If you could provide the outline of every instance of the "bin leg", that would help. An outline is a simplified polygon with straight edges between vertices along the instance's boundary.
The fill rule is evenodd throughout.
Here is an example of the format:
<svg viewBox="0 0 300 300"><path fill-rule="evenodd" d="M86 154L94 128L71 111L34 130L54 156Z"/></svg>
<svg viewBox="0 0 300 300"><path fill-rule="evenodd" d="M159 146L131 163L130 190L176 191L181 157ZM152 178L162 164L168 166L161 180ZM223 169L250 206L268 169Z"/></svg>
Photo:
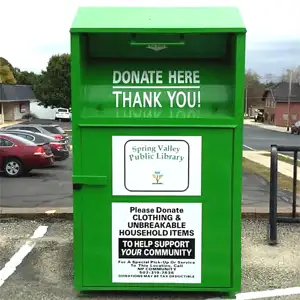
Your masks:
<svg viewBox="0 0 300 300"><path fill-rule="evenodd" d="M230 292L228 293L222 297L222 299L235 300L236 298L236 293L234 292Z"/></svg>

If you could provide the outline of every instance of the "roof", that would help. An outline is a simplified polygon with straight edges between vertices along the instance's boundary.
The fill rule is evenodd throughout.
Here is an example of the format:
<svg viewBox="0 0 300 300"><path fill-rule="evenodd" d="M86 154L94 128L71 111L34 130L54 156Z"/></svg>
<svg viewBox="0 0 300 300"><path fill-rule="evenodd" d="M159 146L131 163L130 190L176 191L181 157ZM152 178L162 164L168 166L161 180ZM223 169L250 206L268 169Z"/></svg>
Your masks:
<svg viewBox="0 0 300 300"><path fill-rule="evenodd" d="M241 32L245 33L246 29L239 11L237 7L79 7L71 28L71 33L82 32L82 33L103 32L130 32L133 30L136 32L157 32L157 30L167 32L181 31L182 33L187 32Z"/></svg>
<svg viewBox="0 0 300 300"><path fill-rule="evenodd" d="M272 92L272 96L273 96L276 102L280 102L283 103L288 102L289 83L287 82L280 82L266 89L263 95L262 100L263 100L263 102L270 92ZM300 102L300 84L298 83L292 83L291 88L291 94L290 101L293 102Z"/></svg>
<svg viewBox="0 0 300 300"><path fill-rule="evenodd" d="M0 100L1 102L22 101L27 101L31 100L36 99L36 97L30 85L22 85L4 84L0 84Z"/></svg>

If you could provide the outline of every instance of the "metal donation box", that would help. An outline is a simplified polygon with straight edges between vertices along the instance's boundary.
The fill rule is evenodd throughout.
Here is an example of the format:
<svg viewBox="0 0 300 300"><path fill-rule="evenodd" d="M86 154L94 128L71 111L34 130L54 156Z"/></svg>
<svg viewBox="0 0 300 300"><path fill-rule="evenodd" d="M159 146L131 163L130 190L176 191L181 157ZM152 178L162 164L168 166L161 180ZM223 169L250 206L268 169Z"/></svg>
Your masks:
<svg viewBox="0 0 300 300"><path fill-rule="evenodd" d="M71 72L73 127L74 253L75 287L79 290L100 290L215 291L231 294L239 291L241 283L241 195L242 173L242 140L244 99L245 37L246 30L237 8L196 8L80 7L71 28Z"/></svg>

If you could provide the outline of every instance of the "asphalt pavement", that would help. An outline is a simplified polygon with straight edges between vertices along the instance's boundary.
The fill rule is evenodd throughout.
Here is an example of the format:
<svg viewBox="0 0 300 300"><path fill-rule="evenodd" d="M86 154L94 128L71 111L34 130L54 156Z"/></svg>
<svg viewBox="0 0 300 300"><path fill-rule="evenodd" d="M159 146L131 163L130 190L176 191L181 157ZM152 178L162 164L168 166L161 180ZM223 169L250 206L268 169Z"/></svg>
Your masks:
<svg viewBox="0 0 300 300"><path fill-rule="evenodd" d="M18 178L7 178L0 174L0 207L11 208L9 207L22 208L55 208L72 207L72 152L68 159L61 162L57 162L52 166L48 168L37 170L32 170L27 176ZM269 185L267 181L261 177L243 170L243 207L254 208L267 208L269 200ZM290 192L284 191L278 191L278 196L279 206L290 208L292 196Z"/></svg>
<svg viewBox="0 0 300 300"><path fill-rule="evenodd" d="M0 174L0 206L3 207L72 207L72 153L67 160L60 162L56 162L53 166L43 169L33 170L23 177L17 178L8 178Z"/></svg>
<svg viewBox="0 0 300 300"><path fill-rule="evenodd" d="M7 178L0 174L0 207L32 208L53 207L72 207L72 152L68 159L61 162L56 162L53 167L37 170L32 170L27 176L19 178ZM246 125L244 133L244 145L259 150L268 150L270 144L275 143L280 144L289 142L291 145L300 144L300 136L293 136L290 134L277 132ZM257 175L248 172L244 169L243 176L243 207L258 207L262 206L267 207L269 199L269 185L267 181ZM290 206L291 193L284 191L278 191L278 198L280 205L286 205Z"/></svg>
<svg viewBox="0 0 300 300"><path fill-rule="evenodd" d="M257 127L259 126L248 125L244 125L244 139L243 143L244 147L244 150L260 150L260 151L264 150L269 151L272 144L290 146L300 146L300 135L293 135L287 132L280 132Z"/></svg>

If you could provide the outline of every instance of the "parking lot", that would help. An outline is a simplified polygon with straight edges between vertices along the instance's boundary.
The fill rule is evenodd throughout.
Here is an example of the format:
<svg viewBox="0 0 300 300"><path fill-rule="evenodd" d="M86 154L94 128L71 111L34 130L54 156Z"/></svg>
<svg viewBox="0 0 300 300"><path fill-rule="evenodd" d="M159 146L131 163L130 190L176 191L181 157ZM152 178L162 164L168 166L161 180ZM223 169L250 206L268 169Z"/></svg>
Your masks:
<svg viewBox="0 0 300 300"><path fill-rule="evenodd" d="M65 300L77 299L80 295L73 289L73 226L72 221L52 216L46 219L40 218L23 219L7 218L4 214L0 219L0 300L15 299L13 300L25 299L38 300L42 299ZM300 281L300 253L299 249L300 231L300 225L279 225L279 246L273 247L268 246L266 241L267 225L266 221L243 220L243 239L242 268L243 279L241 299L300 299L300 294L268 298L258 294L253 298L242 298L250 292L297 287ZM51 167L32 171L24 177L18 178L7 178L0 174L0 207L29 208L51 208L72 207L72 151L68 160L57 162ZM191 299L209 299L201 294L175 293L110 293L90 293L83 296L89 299ZM268 187L258 182L253 183L250 174L244 173L244 185L243 204L253 205L253 195L256 202L262 203L268 200ZM70 124L60 125L65 129L70 128ZM279 191L279 199L287 194Z"/></svg>
<svg viewBox="0 0 300 300"><path fill-rule="evenodd" d="M31 220L1 219L0 227L0 300L6 300L10 299L19 300L29 299L34 300L50 299L55 300L69 300L78 298L78 294L73 288L73 264L72 221L58 219L38 220ZM300 255L298 243L300 236L300 228L296 225L279 225L279 245L275 247L267 246L266 241L266 231L267 223L263 221L257 221L243 220L243 256L243 285L242 289L244 293L297 286L300 281ZM114 293L90 293L84 296L89 299L196 299L208 299L200 294L174 293L165 294L161 293L156 294L150 293ZM43 236L29 240L39 226L45 228ZM20 250L25 243L33 249L23 258ZM268 299L299 299L299 294L280 297L272 297ZM267 299L263 297L255 298L241 298L237 299Z"/></svg>
<svg viewBox="0 0 300 300"><path fill-rule="evenodd" d="M70 152L70 156L66 161L56 162L53 166L42 169L35 169L33 170L25 176L18 178L8 178L0 173L0 183L1 187L0 192L0 207L26 207L30 208L39 207L72 207L72 186L71 182L72 174L72 152ZM31 124L57 124L65 130L71 130L71 122L59 122L48 120L39 119L30 121ZM72 136L70 135L69 143L72 144Z"/></svg>
<svg viewBox="0 0 300 300"><path fill-rule="evenodd" d="M70 153L70 157L64 161L60 162L56 162L53 166L42 169L33 170L24 177L16 178L8 178L1 175L0 180L1 189L0 192L0 206L5 207L72 207L72 185L71 181L72 175L72 156Z"/></svg>

